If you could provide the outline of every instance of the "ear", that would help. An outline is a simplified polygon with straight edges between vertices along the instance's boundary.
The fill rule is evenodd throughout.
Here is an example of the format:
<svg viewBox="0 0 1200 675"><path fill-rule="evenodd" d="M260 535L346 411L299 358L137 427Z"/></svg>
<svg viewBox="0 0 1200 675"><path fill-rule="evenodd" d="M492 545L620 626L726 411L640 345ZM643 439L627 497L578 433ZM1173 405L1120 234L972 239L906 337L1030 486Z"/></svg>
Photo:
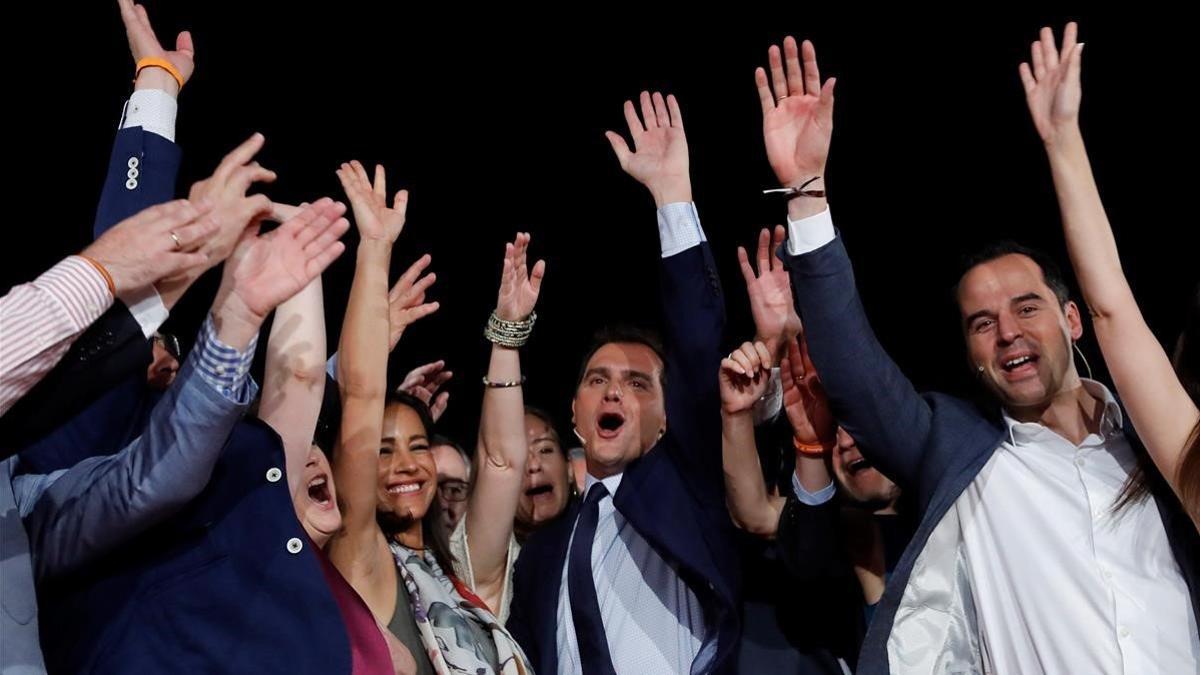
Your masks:
<svg viewBox="0 0 1200 675"><path fill-rule="evenodd" d="M1063 307L1070 339L1075 341L1081 338L1083 334L1083 327L1081 314L1079 309L1075 302L1069 300Z"/></svg>

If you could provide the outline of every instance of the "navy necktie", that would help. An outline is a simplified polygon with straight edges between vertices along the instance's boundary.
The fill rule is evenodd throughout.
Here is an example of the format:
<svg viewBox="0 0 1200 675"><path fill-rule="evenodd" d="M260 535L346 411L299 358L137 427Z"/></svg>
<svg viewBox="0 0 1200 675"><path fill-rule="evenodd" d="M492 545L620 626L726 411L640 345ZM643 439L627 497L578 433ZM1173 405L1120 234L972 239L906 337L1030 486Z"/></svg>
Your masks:
<svg viewBox="0 0 1200 675"><path fill-rule="evenodd" d="M598 521L599 502L609 494L604 484L597 482L590 489L581 508L569 553L567 581L572 615L579 651L583 675L615 675L615 670L610 656L595 587L591 561L591 554Z"/></svg>

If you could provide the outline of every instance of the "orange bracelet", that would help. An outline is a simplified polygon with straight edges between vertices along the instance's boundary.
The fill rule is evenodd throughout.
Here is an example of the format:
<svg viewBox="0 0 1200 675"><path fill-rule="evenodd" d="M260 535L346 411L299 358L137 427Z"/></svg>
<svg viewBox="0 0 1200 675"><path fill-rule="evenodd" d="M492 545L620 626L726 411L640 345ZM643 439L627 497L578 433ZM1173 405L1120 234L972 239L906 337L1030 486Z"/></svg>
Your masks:
<svg viewBox="0 0 1200 675"><path fill-rule="evenodd" d="M87 262L99 272L104 279L111 294L116 299L116 291L115 284L110 274L103 265L91 257L80 254L78 256Z"/></svg>
<svg viewBox="0 0 1200 675"><path fill-rule="evenodd" d="M166 59L158 57L145 57L136 62L135 79L143 69L151 67L157 67L166 70L176 81L180 89L182 89L184 82L182 75L176 67L171 62Z"/></svg>
<svg viewBox="0 0 1200 675"><path fill-rule="evenodd" d="M830 449L820 444L812 444L804 443L793 435L793 444L796 451L800 454L811 457L823 457L829 454Z"/></svg>

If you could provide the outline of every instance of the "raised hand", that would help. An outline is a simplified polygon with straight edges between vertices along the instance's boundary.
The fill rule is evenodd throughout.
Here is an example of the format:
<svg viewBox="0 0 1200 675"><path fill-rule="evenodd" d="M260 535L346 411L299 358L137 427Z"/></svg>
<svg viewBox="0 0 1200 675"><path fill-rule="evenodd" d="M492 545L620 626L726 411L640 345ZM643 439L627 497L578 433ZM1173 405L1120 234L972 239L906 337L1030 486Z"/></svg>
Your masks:
<svg viewBox="0 0 1200 675"><path fill-rule="evenodd" d="M781 381L784 397L784 408L797 440L808 445L821 445L831 449L836 440L836 424L817 372L809 356L802 332L798 338L788 342L788 351L781 364Z"/></svg>
<svg viewBox="0 0 1200 675"><path fill-rule="evenodd" d="M337 173L352 208L356 226L363 240L374 240L389 244L395 242L404 227L409 193L405 190L397 191L391 209L387 206L386 183L385 171L382 166L376 166L374 184L370 181L362 164L355 160L348 163L343 163Z"/></svg>
<svg viewBox="0 0 1200 675"><path fill-rule="evenodd" d="M731 415L750 411L754 405L764 394L769 382L771 356L765 344L761 341L753 343L747 342L732 352L721 362L719 373L720 393L723 413Z"/></svg>
<svg viewBox="0 0 1200 675"><path fill-rule="evenodd" d="M836 78L829 78L822 86L814 47L810 41L805 41L799 51L795 39L790 36L785 39L782 53L778 45L771 45L768 54L771 79L763 68L756 69L755 77L763 114L763 135L769 162L782 186L797 187L811 179L823 177L828 156L833 125L833 95Z"/></svg>
<svg viewBox="0 0 1200 675"><path fill-rule="evenodd" d="M146 287L160 280L190 273L209 265L210 259L202 250L218 230L216 223L209 218L207 205L198 206L186 200L177 200L148 208L120 222L85 249L81 254L98 262L108 271L118 295L126 291Z"/></svg>
<svg viewBox="0 0 1200 675"><path fill-rule="evenodd" d="M453 376L452 371L445 369L445 363L442 359L431 363L425 364L414 369L407 374L397 389L414 396L424 402L429 408L433 419L436 423L445 411L448 404L449 392L439 391Z"/></svg>
<svg viewBox="0 0 1200 675"><path fill-rule="evenodd" d="M388 296L389 314L389 352L393 350L408 326L438 310L440 305L437 301L425 302L427 289L436 281L436 274L431 273L421 276L433 259L427 253L413 263L397 281L390 291Z"/></svg>
<svg viewBox="0 0 1200 675"><path fill-rule="evenodd" d="M225 274L230 284L231 292L254 317L263 318L276 306L294 295L306 286L343 252L344 246L338 239L348 230L349 224L342 216L345 206L330 199L324 198L304 208L299 214L285 222L272 232L259 236L256 227L249 228L244 232L226 266Z"/></svg>
<svg viewBox="0 0 1200 675"><path fill-rule="evenodd" d="M194 61L195 51L191 35L187 30L179 33L175 42L175 49L170 51L163 48L155 34L144 7L129 0L117 0L131 53L135 63L144 58L151 57L163 58L172 64L178 71L185 84L194 72ZM160 71L164 77L157 77L156 88L162 88L174 94L178 92L179 84L167 73Z"/></svg>
<svg viewBox="0 0 1200 675"><path fill-rule="evenodd" d="M496 314L500 319L508 321L520 321L525 319L532 313L538 298L545 269L545 262L539 259L530 270L528 266L527 253L530 237L529 233L518 233L514 241L506 244L504 261L496 308Z"/></svg>
<svg viewBox="0 0 1200 675"><path fill-rule="evenodd" d="M764 342L769 352L776 360L787 342L799 334L801 327L800 318L795 311L788 273L773 253L785 240L786 232L783 226L777 224L773 233L765 228L760 232L756 257L758 269L756 273L744 248L738 246L738 259L746 285L758 339Z"/></svg>
<svg viewBox="0 0 1200 675"><path fill-rule="evenodd" d="M634 144L632 152L625 139L617 132L607 131L606 135L623 170L648 188L659 207L668 203L692 201L687 141L679 106L673 94L664 98L661 93L642 92L640 98L641 120L632 101L625 101L624 108L626 122Z"/></svg>
<svg viewBox="0 0 1200 675"><path fill-rule="evenodd" d="M1036 129L1044 142L1052 143L1064 132L1078 133L1078 120L1081 98L1080 74L1083 44L1077 42L1077 24L1071 21L1064 29L1062 49L1056 47L1053 29L1046 27L1042 28L1039 39L1031 44L1031 63L1020 63L1019 72L1025 91L1027 104Z"/></svg>
<svg viewBox="0 0 1200 675"><path fill-rule="evenodd" d="M253 158L262 147L265 140L262 134L255 133L225 156L211 176L193 184L189 192L189 199L195 203L205 202L212 205L210 217L219 227L206 250L213 266L227 258L247 227L256 220L269 217L272 212L272 203L265 195L246 195L252 185L257 182L271 183L277 178L275 173L260 166Z"/></svg>

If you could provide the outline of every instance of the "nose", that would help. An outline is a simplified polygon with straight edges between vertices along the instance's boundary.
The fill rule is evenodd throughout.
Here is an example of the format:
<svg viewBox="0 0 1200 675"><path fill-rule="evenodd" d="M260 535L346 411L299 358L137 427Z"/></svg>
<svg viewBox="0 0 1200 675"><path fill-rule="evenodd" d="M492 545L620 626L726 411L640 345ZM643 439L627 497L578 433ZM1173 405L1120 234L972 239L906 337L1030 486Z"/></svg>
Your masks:
<svg viewBox="0 0 1200 675"><path fill-rule="evenodd" d="M997 336L1001 343L1005 345L1010 345L1022 336L1021 329L1019 323L1013 315L1009 312L1002 312L997 319Z"/></svg>
<svg viewBox="0 0 1200 675"><path fill-rule="evenodd" d="M393 473L414 473L417 467L414 454L406 448L396 448L391 455L391 469Z"/></svg>

